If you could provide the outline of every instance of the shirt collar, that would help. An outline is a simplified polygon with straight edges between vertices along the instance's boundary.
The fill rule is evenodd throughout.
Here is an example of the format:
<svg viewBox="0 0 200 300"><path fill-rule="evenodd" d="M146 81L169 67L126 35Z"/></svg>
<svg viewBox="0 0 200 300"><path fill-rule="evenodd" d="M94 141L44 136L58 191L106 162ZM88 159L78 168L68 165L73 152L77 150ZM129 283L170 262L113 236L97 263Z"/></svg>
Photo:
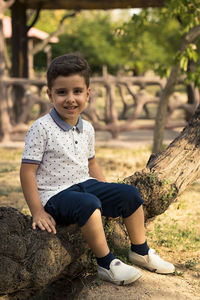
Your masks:
<svg viewBox="0 0 200 300"><path fill-rule="evenodd" d="M74 127L74 126L72 126L68 124L64 121L61 119L59 115L55 109L56 108L53 108L50 113L50 115L54 121L62 130L67 131L68 131ZM83 131L83 121L81 117L82 116L79 116L77 124L75 126L77 130L82 133Z"/></svg>

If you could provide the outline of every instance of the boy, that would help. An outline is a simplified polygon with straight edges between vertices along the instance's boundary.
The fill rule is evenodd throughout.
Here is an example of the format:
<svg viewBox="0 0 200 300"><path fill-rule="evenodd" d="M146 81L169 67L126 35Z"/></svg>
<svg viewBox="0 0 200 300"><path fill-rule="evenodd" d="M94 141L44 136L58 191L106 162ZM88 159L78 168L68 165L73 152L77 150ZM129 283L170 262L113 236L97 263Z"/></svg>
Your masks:
<svg viewBox="0 0 200 300"><path fill-rule="evenodd" d="M38 227L43 230L56 234L56 223L65 224L78 223L83 235L97 260L99 277L116 284L129 284L141 277L141 272L134 267L123 263L110 252L105 236L101 216L114 217L122 216L130 238L131 244L129 259L132 263L156 272L165 274L174 272L174 266L160 258L153 249L149 249L145 238L144 217L142 205L143 201L137 189L126 184L106 183L100 168L96 162L94 148L94 130L91 124L81 118L80 114L84 109L90 95L89 79L90 69L87 62L78 55L67 54L56 58L52 62L47 72L47 80L48 86L47 93L53 106L51 112L35 121L27 134L25 144L20 173L21 182L24 195L33 217L32 228Z"/></svg>

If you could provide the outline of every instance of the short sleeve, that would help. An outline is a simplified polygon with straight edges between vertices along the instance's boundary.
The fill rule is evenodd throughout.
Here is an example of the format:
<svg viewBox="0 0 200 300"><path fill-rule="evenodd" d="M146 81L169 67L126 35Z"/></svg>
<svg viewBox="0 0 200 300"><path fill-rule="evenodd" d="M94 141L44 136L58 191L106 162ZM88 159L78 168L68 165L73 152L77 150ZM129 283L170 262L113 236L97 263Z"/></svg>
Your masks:
<svg viewBox="0 0 200 300"><path fill-rule="evenodd" d="M24 151L22 157L22 163L30 163L37 164L39 165L42 160L45 149L47 138L46 132L44 128L40 122L38 121L37 121L33 123L28 132L25 139L25 144Z"/></svg>
<svg viewBox="0 0 200 300"><path fill-rule="evenodd" d="M93 158L95 155L95 132L93 127L90 123L89 137L88 142L88 150L89 154L88 158L89 160Z"/></svg>

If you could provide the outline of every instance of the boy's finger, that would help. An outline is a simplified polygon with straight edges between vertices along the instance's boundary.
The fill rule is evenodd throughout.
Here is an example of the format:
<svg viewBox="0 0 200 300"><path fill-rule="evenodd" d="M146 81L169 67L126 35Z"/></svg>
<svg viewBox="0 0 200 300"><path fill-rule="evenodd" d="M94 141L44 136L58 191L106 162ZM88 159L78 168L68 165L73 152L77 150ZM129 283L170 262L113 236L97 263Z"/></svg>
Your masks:
<svg viewBox="0 0 200 300"><path fill-rule="evenodd" d="M42 230L45 230L45 228L43 224L42 225L41 221L38 221L38 225L37 223L38 227Z"/></svg>
<svg viewBox="0 0 200 300"><path fill-rule="evenodd" d="M48 220L46 223L46 226L45 226L48 232L54 232L52 233L56 234L56 230L54 224L50 221L52 220Z"/></svg>
<svg viewBox="0 0 200 300"><path fill-rule="evenodd" d="M52 230L55 235L56 231L56 230L52 219L50 218L49 217L48 224L51 229L51 232Z"/></svg>
<svg viewBox="0 0 200 300"><path fill-rule="evenodd" d="M53 217L50 217L50 219L53 225L55 226L56 224L55 219L54 221Z"/></svg>
<svg viewBox="0 0 200 300"><path fill-rule="evenodd" d="M50 224L52 230L55 235L56 233L56 229L54 225L52 224Z"/></svg>
<svg viewBox="0 0 200 300"><path fill-rule="evenodd" d="M47 221L45 220L44 219L42 224L47 231L50 232L52 231L49 223L47 219Z"/></svg>
<svg viewBox="0 0 200 300"><path fill-rule="evenodd" d="M44 221L46 220L40 221L37 222L39 223L33 222L32 224L32 228L35 230L37 226L42 230L47 230L49 232L54 232L52 233L56 234L56 230L54 224L54 223L56 224L53 218L48 221L50 222Z"/></svg>

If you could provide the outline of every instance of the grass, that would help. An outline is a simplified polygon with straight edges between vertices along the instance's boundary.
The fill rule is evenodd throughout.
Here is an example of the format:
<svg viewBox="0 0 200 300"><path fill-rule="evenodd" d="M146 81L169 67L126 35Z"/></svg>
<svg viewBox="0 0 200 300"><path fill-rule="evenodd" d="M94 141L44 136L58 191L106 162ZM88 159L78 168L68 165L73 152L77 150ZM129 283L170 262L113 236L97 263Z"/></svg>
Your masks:
<svg viewBox="0 0 200 300"><path fill-rule="evenodd" d="M193 284L200 287L199 281L200 273L200 226L199 228L200 220L200 205L199 201L200 189L200 182L197 181L186 190L162 215L156 217L153 222L147 223L147 238L151 244L151 246L158 251L160 255L174 263L177 269L175 275L181 276Z"/></svg>
<svg viewBox="0 0 200 300"><path fill-rule="evenodd" d="M199 284L200 268L199 264L200 250L200 204L199 200L200 196L200 182L198 181L192 185L179 197L177 201L170 206L167 211L146 225L147 229L147 238L151 247L157 250L162 257L168 259L176 265L177 269L175 275L184 277L193 284ZM147 147L140 149L111 148L105 147L96 147L96 156L98 161L101 166L108 181L119 181L126 177L143 168L148 160L151 150ZM0 148L0 206L11 206L17 208L24 213L28 214L29 210L24 200L20 184L19 175L19 171L22 152L22 149L6 149Z"/></svg>
<svg viewBox="0 0 200 300"><path fill-rule="evenodd" d="M176 220L174 220L174 223L170 224L163 224L161 221L156 223L154 227L154 231L158 245L167 247L171 249L172 250L192 250L196 251L199 249L200 237L198 234L197 230L194 225L189 227L183 228L178 224ZM151 236L151 234L148 235Z"/></svg>

